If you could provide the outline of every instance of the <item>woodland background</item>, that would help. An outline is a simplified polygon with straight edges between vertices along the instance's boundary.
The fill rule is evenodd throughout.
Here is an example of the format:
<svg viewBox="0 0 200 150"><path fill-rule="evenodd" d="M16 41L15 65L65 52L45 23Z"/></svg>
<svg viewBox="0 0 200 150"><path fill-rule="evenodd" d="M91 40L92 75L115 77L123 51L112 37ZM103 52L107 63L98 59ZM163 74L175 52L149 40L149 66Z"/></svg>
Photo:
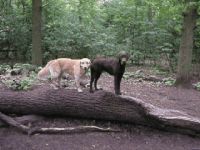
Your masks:
<svg viewBox="0 0 200 150"><path fill-rule="evenodd" d="M80 58L85 57L94 58L97 54L111 56L115 55L119 50L127 50L131 55L130 64L141 65L150 65L160 69L168 71L172 73L177 73L177 78L188 80L194 75L200 78L200 39L200 21L198 17L200 4L197 0L167 0L163 1L157 0L41 0L0 0L0 61L13 64L17 62L30 63L40 65L44 64L51 59L62 57Z"/></svg>

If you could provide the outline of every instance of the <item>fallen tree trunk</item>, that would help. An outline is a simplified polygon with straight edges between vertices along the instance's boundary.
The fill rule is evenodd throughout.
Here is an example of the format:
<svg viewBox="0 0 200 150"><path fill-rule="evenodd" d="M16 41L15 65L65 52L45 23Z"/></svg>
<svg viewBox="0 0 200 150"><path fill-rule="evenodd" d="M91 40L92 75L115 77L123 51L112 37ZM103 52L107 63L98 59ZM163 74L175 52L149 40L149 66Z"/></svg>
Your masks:
<svg viewBox="0 0 200 150"><path fill-rule="evenodd" d="M150 104L145 103L141 100L132 97L126 96L118 96L108 92L102 91L98 91L94 93L90 93L87 91L79 93L75 90L70 90L62 89L56 90L48 88L39 87L34 89L30 91L14 92L15 91L2 90L0 93L0 112L7 114L18 114L25 115L32 114L39 115L73 117L90 118L94 119L111 120L137 124L151 127L164 130L178 132L186 134L195 135L200 135L200 119L190 116L183 112L175 110L163 109L154 106Z"/></svg>

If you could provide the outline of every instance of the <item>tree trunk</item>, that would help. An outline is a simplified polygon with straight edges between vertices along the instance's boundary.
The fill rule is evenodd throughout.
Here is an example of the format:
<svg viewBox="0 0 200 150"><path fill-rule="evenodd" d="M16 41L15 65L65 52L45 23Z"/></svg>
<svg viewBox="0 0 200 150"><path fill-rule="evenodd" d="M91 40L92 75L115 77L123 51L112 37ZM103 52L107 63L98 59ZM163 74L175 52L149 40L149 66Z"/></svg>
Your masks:
<svg viewBox="0 0 200 150"><path fill-rule="evenodd" d="M32 64L38 65L42 65L42 57L41 40L41 20L42 20L41 18L42 0L32 0L32 14L33 12L32 19Z"/></svg>
<svg viewBox="0 0 200 150"><path fill-rule="evenodd" d="M83 1L81 0L79 0L78 9L78 13L79 23L82 24L82 19L83 11L81 10L83 10L82 6L83 8L82 4L83 6Z"/></svg>
<svg viewBox="0 0 200 150"><path fill-rule="evenodd" d="M194 5L193 7L188 7L187 13L186 11L184 14L183 29L181 41L179 51L178 63L178 67L176 81L176 85L178 86L187 87L189 84L190 86L191 74L192 57L193 43L193 39L194 31L193 31L196 25L197 15L197 9Z"/></svg>
<svg viewBox="0 0 200 150"><path fill-rule="evenodd" d="M1 90L0 93L0 112L7 114L17 114L26 115L30 114L41 115L71 117L76 117L97 119L108 120L112 120L136 124L153 127L154 128L170 131L180 132L185 134L198 135L200 134L200 120L180 111L175 110L163 109L154 106L150 104L145 103L141 100L132 97L124 96L118 96L111 93L102 91L98 91L94 93L85 92L79 93L75 90L70 90L62 89L56 90L44 87L34 88L32 91L13 92L15 91Z"/></svg>

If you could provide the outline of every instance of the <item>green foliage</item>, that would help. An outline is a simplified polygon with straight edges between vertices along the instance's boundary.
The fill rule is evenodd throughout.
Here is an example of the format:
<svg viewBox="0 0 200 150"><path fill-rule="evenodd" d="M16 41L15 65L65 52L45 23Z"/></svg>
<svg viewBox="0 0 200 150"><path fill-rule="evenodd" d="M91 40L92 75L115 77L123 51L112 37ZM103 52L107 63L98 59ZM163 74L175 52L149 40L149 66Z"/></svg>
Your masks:
<svg viewBox="0 0 200 150"><path fill-rule="evenodd" d="M75 58L88 57L93 58L98 54L110 56L115 55L118 51L123 50L129 51L131 55L131 62L135 64L143 64L148 63L150 59L154 65L158 65L162 59L166 59L172 67L176 66L177 56L182 28L182 13L186 7L184 2L169 0L165 1L153 0L111 0L107 1L81 0L43 0L42 13L42 41L43 57L45 61L59 57L70 57ZM32 5L31 0L23 0L21 1L0 1L0 15L0 52L3 50L9 52L11 49L15 51L14 58L23 61L30 62L31 56L31 31ZM200 55L199 51L200 45L198 38L200 35L199 20L198 25L195 31L195 42L193 62L200 62ZM194 4L199 6L199 2ZM5 57L8 57L5 52ZM161 57L163 54L165 58Z"/></svg>
<svg viewBox="0 0 200 150"><path fill-rule="evenodd" d="M143 64L143 58L145 57L144 53L143 53L138 50L134 50L132 53L131 58L130 56L131 63L137 64L138 65Z"/></svg>
<svg viewBox="0 0 200 150"><path fill-rule="evenodd" d="M0 75L3 74L4 74L9 70L11 69L10 65L5 64L1 64L0 67Z"/></svg>
<svg viewBox="0 0 200 150"><path fill-rule="evenodd" d="M144 78L145 76L145 74L140 70L139 70L135 72L125 72L123 76L124 79L137 78Z"/></svg>
<svg viewBox="0 0 200 150"><path fill-rule="evenodd" d="M33 72L28 76L20 79L9 79L1 81L5 84L3 85L5 85L9 88L13 90L18 90L16 91L21 90L28 90L33 86L36 81L36 74L37 73Z"/></svg>
<svg viewBox="0 0 200 150"><path fill-rule="evenodd" d="M196 82L198 83L193 84L194 88L200 91L200 82Z"/></svg>
<svg viewBox="0 0 200 150"><path fill-rule="evenodd" d="M0 18L0 51L5 50L3 51L8 51L12 50L17 51L19 59L26 59L26 53L29 48L31 41L31 5L30 1L27 0L23 3L16 1L0 1L0 6L2 6Z"/></svg>
<svg viewBox="0 0 200 150"><path fill-rule="evenodd" d="M9 88L13 90L26 90L30 89L36 82L37 80L36 78L38 70L39 72L39 67L29 64L16 63L17 64L14 64L12 69L11 69L10 65L5 65L7 64L0 65L0 70L4 70L4 75L2 79L2 83L3 83ZM12 76L12 71L16 72L15 75Z"/></svg>
<svg viewBox="0 0 200 150"><path fill-rule="evenodd" d="M170 77L168 78L163 79L163 83L168 86L173 86L174 85L176 80Z"/></svg>
<svg viewBox="0 0 200 150"><path fill-rule="evenodd" d="M31 71L38 72L38 67L31 64L25 64L27 63L24 64L20 63L16 63L13 67L13 69L23 69L24 71L31 72Z"/></svg>
<svg viewBox="0 0 200 150"><path fill-rule="evenodd" d="M162 69L162 66L161 68L158 64L157 66L153 68L153 72L157 75L168 75L169 71L168 73L168 70Z"/></svg>

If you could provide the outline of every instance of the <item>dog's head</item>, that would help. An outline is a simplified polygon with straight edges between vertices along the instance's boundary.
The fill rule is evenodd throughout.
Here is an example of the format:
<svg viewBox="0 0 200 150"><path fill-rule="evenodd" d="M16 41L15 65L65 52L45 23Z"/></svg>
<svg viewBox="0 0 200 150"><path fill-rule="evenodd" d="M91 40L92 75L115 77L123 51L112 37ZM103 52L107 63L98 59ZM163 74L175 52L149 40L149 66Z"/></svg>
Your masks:
<svg viewBox="0 0 200 150"><path fill-rule="evenodd" d="M86 58L84 58L80 60L80 67L85 70L86 70L90 67L91 63L90 59Z"/></svg>
<svg viewBox="0 0 200 150"><path fill-rule="evenodd" d="M121 65L125 65L128 60L130 56L128 52L124 51L120 51L118 55L118 59L119 59Z"/></svg>

